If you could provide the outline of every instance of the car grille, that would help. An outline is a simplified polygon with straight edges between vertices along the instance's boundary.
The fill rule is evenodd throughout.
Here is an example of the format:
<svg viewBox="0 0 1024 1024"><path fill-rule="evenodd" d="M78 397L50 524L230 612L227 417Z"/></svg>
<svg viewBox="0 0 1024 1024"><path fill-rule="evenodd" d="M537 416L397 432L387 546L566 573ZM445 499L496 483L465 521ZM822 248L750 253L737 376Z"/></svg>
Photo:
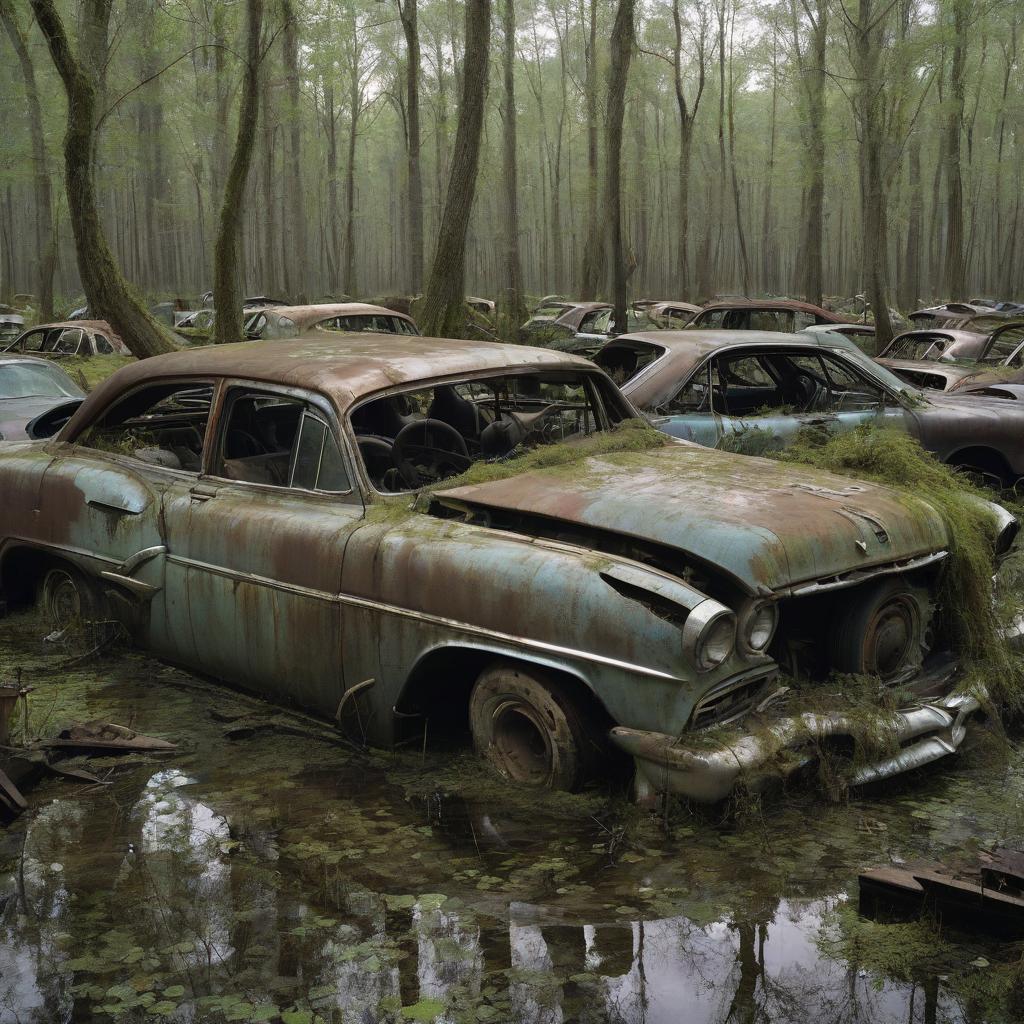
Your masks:
<svg viewBox="0 0 1024 1024"><path fill-rule="evenodd" d="M754 708L765 695L769 683L777 676L773 670L772 671L728 681L699 700L693 710L688 728L692 731L729 723L739 718Z"/></svg>

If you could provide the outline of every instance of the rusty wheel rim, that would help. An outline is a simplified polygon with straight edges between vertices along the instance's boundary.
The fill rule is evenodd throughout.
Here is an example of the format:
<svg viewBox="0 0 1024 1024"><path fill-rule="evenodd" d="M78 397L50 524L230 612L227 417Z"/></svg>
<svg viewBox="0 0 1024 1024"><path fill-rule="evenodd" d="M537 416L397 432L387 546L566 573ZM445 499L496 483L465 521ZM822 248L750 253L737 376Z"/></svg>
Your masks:
<svg viewBox="0 0 1024 1024"><path fill-rule="evenodd" d="M501 771L512 780L525 785L538 786L546 784L551 777L552 765L552 749L547 731L538 720L535 710L528 705L518 701L505 701L495 709L492 719L492 748Z"/></svg>
<svg viewBox="0 0 1024 1024"><path fill-rule="evenodd" d="M905 595L900 595L880 608L872 618L865 636L865 670L884 679L889 679L899 674L908 664L913 654L918 638L917 612L912 599Z"/></svg>
<svg viewBox="0 0 1024 1024"><path fill-rule="evenodd" d="M47 590L46 609L52 624L57 630L63 630L80 620L82 608L81 595L75 582L69 574L58 570L51 573L47 581Z"/></svg>

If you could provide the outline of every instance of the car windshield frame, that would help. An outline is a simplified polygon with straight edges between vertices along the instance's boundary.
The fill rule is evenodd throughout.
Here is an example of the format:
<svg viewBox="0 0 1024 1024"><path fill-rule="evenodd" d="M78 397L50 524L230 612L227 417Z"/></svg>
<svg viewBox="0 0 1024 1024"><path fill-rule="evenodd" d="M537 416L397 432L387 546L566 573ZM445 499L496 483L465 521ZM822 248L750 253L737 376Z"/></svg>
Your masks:
<svg viewBox="0 0 1024 1024"><path fill-rule="evenodd" d="M424 483L417 487L398 490L381 490L376 486L359 445L359 438L369 436L358 431L352 417L379 400L414 395L425 391L465 384L482 384L490 380L513 378L567 376L575 374L588 386L588 401L601 425L586 436L609 431L615 426L639 415L611 379L598 367L553 364L549 366L498 366L442 377L406 382L401 385L360 396L345 410L342 418L343 428L352 456L352 463L357 467L368 497L388 499L420 493L442 482L446 485L462 473L447 477L442 481ZM518 457L510 453L494 459L475 458L470 466L482 463L515 463ZM573 444L572 438L531 446L522 454L540 447L562 443Z"/></svg>

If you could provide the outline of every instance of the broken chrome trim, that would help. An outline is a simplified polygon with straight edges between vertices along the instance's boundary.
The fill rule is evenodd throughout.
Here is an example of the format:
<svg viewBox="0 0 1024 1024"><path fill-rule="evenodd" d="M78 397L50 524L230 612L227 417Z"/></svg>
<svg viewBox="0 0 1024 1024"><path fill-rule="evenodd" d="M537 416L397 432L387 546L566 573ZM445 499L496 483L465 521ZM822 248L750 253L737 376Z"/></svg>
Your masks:
<svg viewBox="0 0 1024 1024"><path fill-rule="evenodd" d="M741 735L735 742L712 746L701 745L698 733L690 746L683 737L617 727L610 731L612 741L635 759L638 800L646 800L663 791L702 803L714 803L727 797L740 781L752 792L762 791L772 780L784 777L805 761L793 759L785 764L771 764L782 750L797 748L804 741L854 733L854 724L848 716L806 713L777 720L761 736ZM854 786L885 779L931 762L956 751L966 734L966 721L978 708L985 695L953 694L896 712L879 711L879 724L890 730L894 741L906 745L896 754L860 769L851 781Z"/></svg>
<svg viewBox="0 0 1024 1024"><path fill-rule="evenodd" d="M777 597L801 597L854 586L876 577L914 571L930 566L948 557L948 551L941 550L928 554L881 566L853 570L849 573L823 580L781 588L775 592Z"/></svg>

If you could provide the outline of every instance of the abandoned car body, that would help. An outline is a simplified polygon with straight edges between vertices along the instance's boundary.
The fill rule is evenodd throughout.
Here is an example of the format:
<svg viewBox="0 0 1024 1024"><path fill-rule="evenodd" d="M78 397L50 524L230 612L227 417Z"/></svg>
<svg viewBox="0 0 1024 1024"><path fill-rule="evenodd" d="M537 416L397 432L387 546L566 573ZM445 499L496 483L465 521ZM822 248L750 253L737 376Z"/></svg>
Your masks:
<svg viewBox="0 0 1024 1024"><path fill-rule="evenodd" d="M347 333L360 332L405 335L419 335L419 330L413 319L405 314L379 306L363 303L332 303L300 306L277 306L252 311L245 319L245 335L251 340L277 340L295 338L312 330L320 330Z"/></svg>
<svg viewBox="0 0 1024 1024"><path fill-rule="evenodd" d="M998 486L1011 486L1024 475L1024 410L999 399L977 395L918 390L860 352L848 338L826 332L786 335L771 332L687 331L625 335L606 346L595 358L621 384L624 394L640 409L659 418L658 427L673 436L711 446L728 445L753 428L772 434L779 448L795 439L802 428L815 427L838 433L867 422L906 431L944 463L973 471Z"/></svg>
<svg viewBox="0 0 1024 1024"><path fill-rule="evenodd" d="M57 627L77 617L116 614L149 647L167 658L349 724L355 710L365 739L383 745L419 736L449 713L468 721L476 747L507 779L570 789L582 782L610 739L636 759L640 791L664 788L707 802L725 796L742 773L699 739L711 726L748 720L776 690L780 661L821 677L835 671L876 675L888 683L937 679L921 665L932 635L933 596L947 551L947 529L931 505L888 488L678 442L648 430L609 379L586 360L522 346L359 335L341 346L324 337L181 351L131 364L99 386L54 440L12 445L0 454L0 485L6 498L0 541L0 583L8 606L40 597ZM874 773L891 775L956 748L970 701L945 684L933 700L894 715L909 743ZM571 461L541 469L517 462L553 443ZM1011 543L1017 522L1004 514L997 545ZM820 728L843 731L838 714Z"/></svg>
<svg viewBox="0 0 1024 1024"><path fill-rule="evenodd" d="M131 355L129 349L106 321L78 320L41 325L25 331L7 346L6 351L59 359L71 356L87 356L118 354Z"/></svg>
<svg viewBox="0 0 1024 1024"><path fill-rule="evenodd" d="M1011 379L1013 372L1024 368L1024 322L1010 322L999 327L990 334L950 329L909 331L897 336L877 358L879 363L887 367L900 378L919 387L948 391L960 390L975 384L975 378L981 377L983 383Z"/></svg>
<svg viewBox="0 0 1024 1024"><path fill-rule="evenodd" d="M31 427L36 420L61 409L75 409L84 396L82 389L58 366L47 360L13 354L2 354L0 358L0 442L18 440L32 436Z"/></svg>
<svg viewBox="0 0 1024 1024"><path fill-rule="evenodd" d="M797 332L808 326L847 322L845 317L812 304L794 300L755 300L743 299L709 303L696 314L687 326L688 329L706 330L711 329L772 331L787 333Z"/></svg>

